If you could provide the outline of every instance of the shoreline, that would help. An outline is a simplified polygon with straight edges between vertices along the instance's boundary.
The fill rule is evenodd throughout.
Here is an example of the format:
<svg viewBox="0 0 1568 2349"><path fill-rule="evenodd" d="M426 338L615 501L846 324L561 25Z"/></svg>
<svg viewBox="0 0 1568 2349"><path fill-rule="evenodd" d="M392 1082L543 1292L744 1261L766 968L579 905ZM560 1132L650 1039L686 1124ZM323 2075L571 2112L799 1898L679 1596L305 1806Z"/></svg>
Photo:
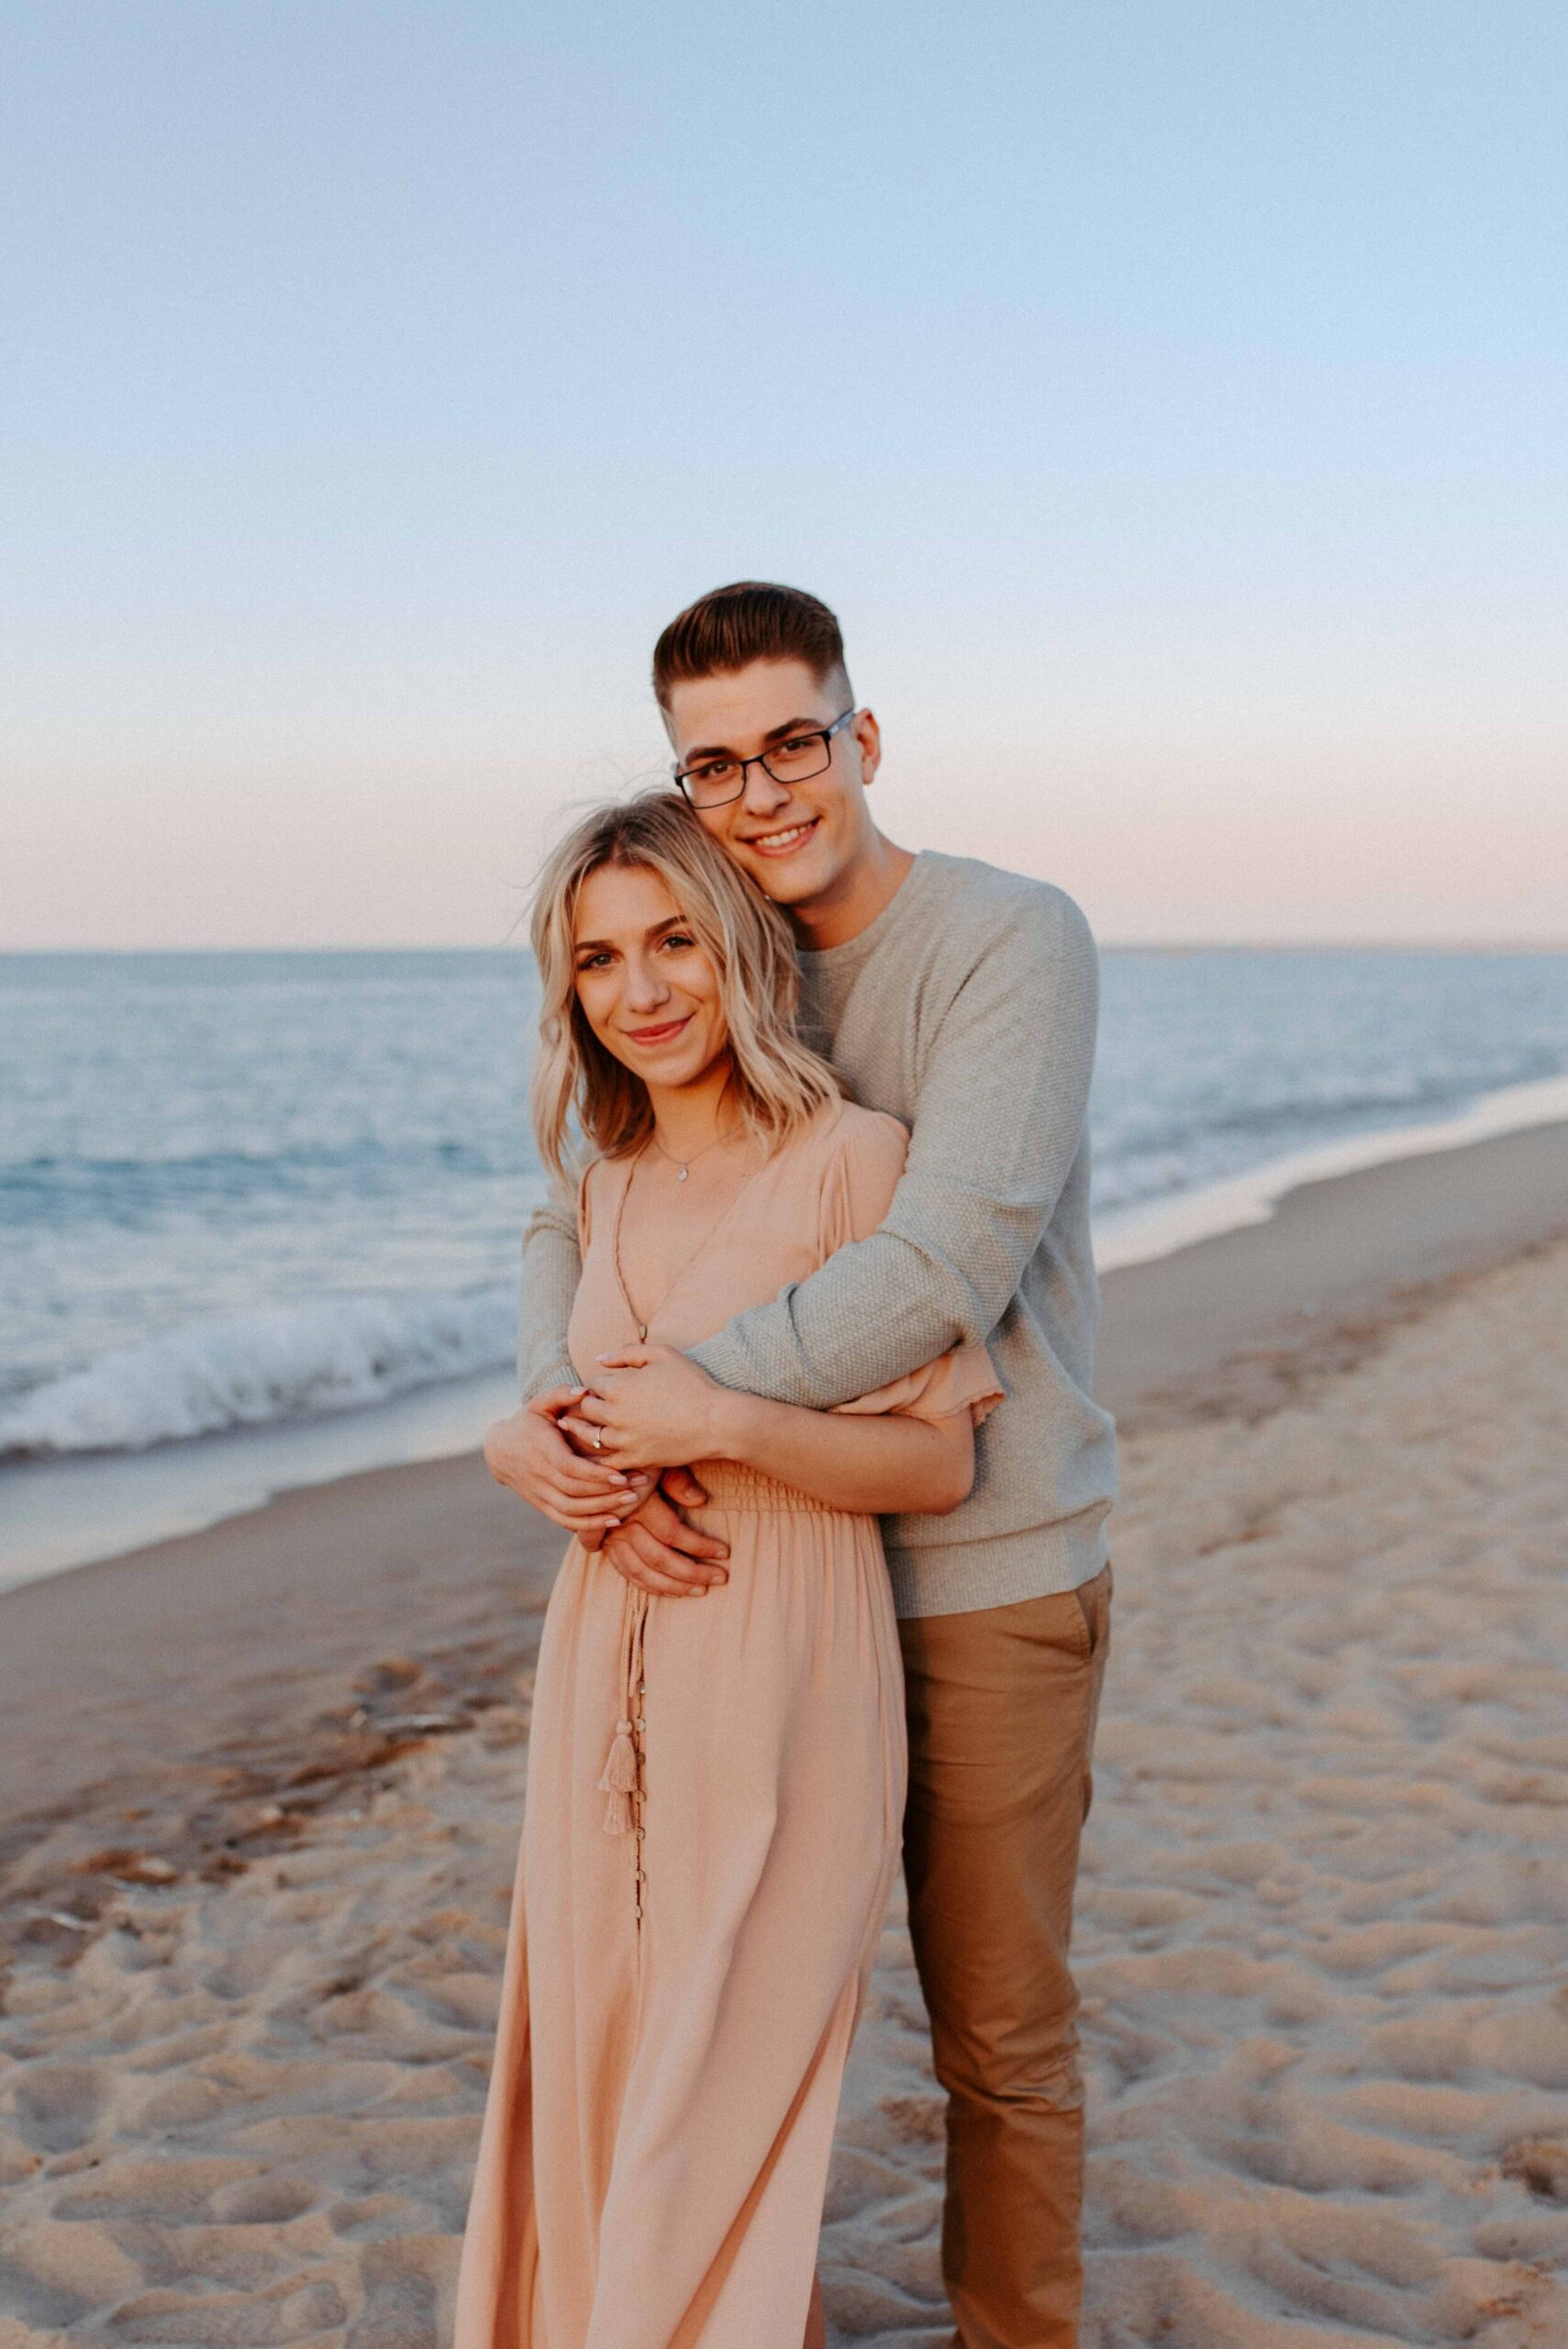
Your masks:
<svg viewBox="0 0 1568 2349"><path fill-rule="evenodd" d="M510 1364L419 1388L384 1402L312 1419L232 1429L139 1451L77 1452L0 1464L10 1537L0 1561L0 1598L20 1586L183 1536L204 1532L296 1491L326 1489L348 1477L379 1470L457 1459L476 1449L485 1425L515 1406L515 1379ZM1480 1096L1455 1117L1351 1137L1274 1161L1167 1200L1124 1212L1096 1230L1095 1256L1108 1299L1127 1275L1295 1213L1298 1195L1349 1177L1473 1150L1478 1145L1568 1128L1568 1074ZM1114 1409L1127 1407L1118 1348L1114 1350L1107 1397ZM1401 1264L1405 1253L1392 1230L1387 1241Z"/></svg>
<svg viewBox="0 0 1568 2349"><path fill-rule="evenodd" d="M279 1493L250 1511L0 1589L0 1720L6 1721L5 1776L13 1820L128 1773L138 1777L276 1738L280 1718L304 1718L370 1653L396 1659L495 1640L497 1594L517 1608L518 1637L544 1602L563 1537L491 1480L476 1450L448 1457L376 1467ZM1129 1439L1148 1429L1266 1417L1312 1381L1356 1362L1444 1289L1568 1232L1568 1122L1302 1186L1265 1220L1106 1275L1095 1387ZM68 1744L55 1734L64 1713L74 1715Z"/></svg>
<svg viewBox="0 0 1568 2349"><path fill-rule="evenodd" d="M1454 1116L1347 1137L1297 1152L1118 1217L1096 1241L1096 1263L1102 1274L1142 1264L1270 1219L1290 1195L1305 1186L1416 1157L1427 1157L1568 1120L1567 1074L1482 1095Z"/></svg>
<svg viewBox="0 0 1568 2349"><path fill-rule="evenodd" d="M1568 1233L1568 1121L1521 1129L1426 1154L1404 1155L1299 1184L1283 1195L1269 1216L1105 1274L1095 1391L1129 1431L1235 1412L1246 1418L1275 1406L1303 1376L1344 1366L1391 1327L1424 1308L1445 1284L1485 1272Z"/></svg>

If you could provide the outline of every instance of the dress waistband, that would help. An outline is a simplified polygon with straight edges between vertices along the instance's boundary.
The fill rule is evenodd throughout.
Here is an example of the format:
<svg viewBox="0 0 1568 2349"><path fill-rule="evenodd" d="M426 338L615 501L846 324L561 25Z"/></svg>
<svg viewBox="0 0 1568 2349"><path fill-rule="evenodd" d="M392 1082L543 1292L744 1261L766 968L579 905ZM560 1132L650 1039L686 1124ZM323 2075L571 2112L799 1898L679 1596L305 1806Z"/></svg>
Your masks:
<svg viewBox="0 0 1568 2349"><path fill-rule="evenodd" d="M692 1464L692 1472L707 1492L711 1507L746 1512L807 1512L831 1515L842 1513L797 1488L778 1481L747 1466L730 1462L713 1460Z"/></svg>

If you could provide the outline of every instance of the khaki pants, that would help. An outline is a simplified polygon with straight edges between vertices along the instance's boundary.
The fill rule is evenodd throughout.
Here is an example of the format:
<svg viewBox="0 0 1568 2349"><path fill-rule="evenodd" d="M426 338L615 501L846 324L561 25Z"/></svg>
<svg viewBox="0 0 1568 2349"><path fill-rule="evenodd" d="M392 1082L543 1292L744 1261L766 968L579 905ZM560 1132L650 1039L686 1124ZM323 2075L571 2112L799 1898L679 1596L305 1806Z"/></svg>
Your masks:
<svg viewBox="0 0 1568 2349"><path fill-rule="evenodd" d="M1110 1565L1079 1590L988 1609L900 1621L911 1753L904 1851L915 1954L932 2023L936 2073L950 2099L942 2265L962 2349L1076 2349L1082 2284L1083 2096L1077 2063L1076 1994L1067 1960L1081 1830L1091 1802L1091 1750L1109 1637Z"/></svg>

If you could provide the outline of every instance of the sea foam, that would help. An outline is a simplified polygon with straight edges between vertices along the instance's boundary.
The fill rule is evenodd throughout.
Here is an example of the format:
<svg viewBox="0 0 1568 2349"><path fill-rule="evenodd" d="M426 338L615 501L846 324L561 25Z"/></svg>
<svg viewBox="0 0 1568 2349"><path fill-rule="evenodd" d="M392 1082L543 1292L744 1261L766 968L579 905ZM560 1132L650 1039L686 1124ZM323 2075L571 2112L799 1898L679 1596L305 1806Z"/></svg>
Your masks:
<svg viewBox="0 0 1568 2349"><path fill-rule="evenodd" d="M511 1362L517 1340L516 1286L496 1284L461 1293L351 1295L212 1317L104 1353L84 1369L45 1382L0 1412L0 1458L139 1449L228 1429L317 1417L391 1399L422 1386L500 1368Z"/></svg>

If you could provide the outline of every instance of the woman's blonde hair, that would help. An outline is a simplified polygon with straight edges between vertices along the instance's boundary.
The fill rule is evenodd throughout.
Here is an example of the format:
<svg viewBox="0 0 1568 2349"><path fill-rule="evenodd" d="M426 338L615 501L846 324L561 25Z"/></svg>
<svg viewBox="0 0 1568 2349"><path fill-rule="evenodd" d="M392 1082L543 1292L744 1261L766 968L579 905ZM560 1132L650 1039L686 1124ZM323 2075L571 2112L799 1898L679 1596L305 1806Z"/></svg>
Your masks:
<svg viewBox="0 0 1568 2349"><path fill-rule="evenodd" d="M841 1094L832 1070L795 1034L798 975L792 933L783 914L751 885L705 831L680 794L660 788L595 810L579 821L548 858L538 878L531 914L531 940L541 983L540 1044L530 1087L530 1110L539 1157L559 1179L573 1179L569 1133L573 1116L591 1155L622 1156L652 1132L652 1108L644 1083L604 1048L584 1014L576 991L574 922L580 891L590 874L606 866L645 869L660 875L716 971L733 1066L733 1091L743 1124L775 1148Z"/></svg>

